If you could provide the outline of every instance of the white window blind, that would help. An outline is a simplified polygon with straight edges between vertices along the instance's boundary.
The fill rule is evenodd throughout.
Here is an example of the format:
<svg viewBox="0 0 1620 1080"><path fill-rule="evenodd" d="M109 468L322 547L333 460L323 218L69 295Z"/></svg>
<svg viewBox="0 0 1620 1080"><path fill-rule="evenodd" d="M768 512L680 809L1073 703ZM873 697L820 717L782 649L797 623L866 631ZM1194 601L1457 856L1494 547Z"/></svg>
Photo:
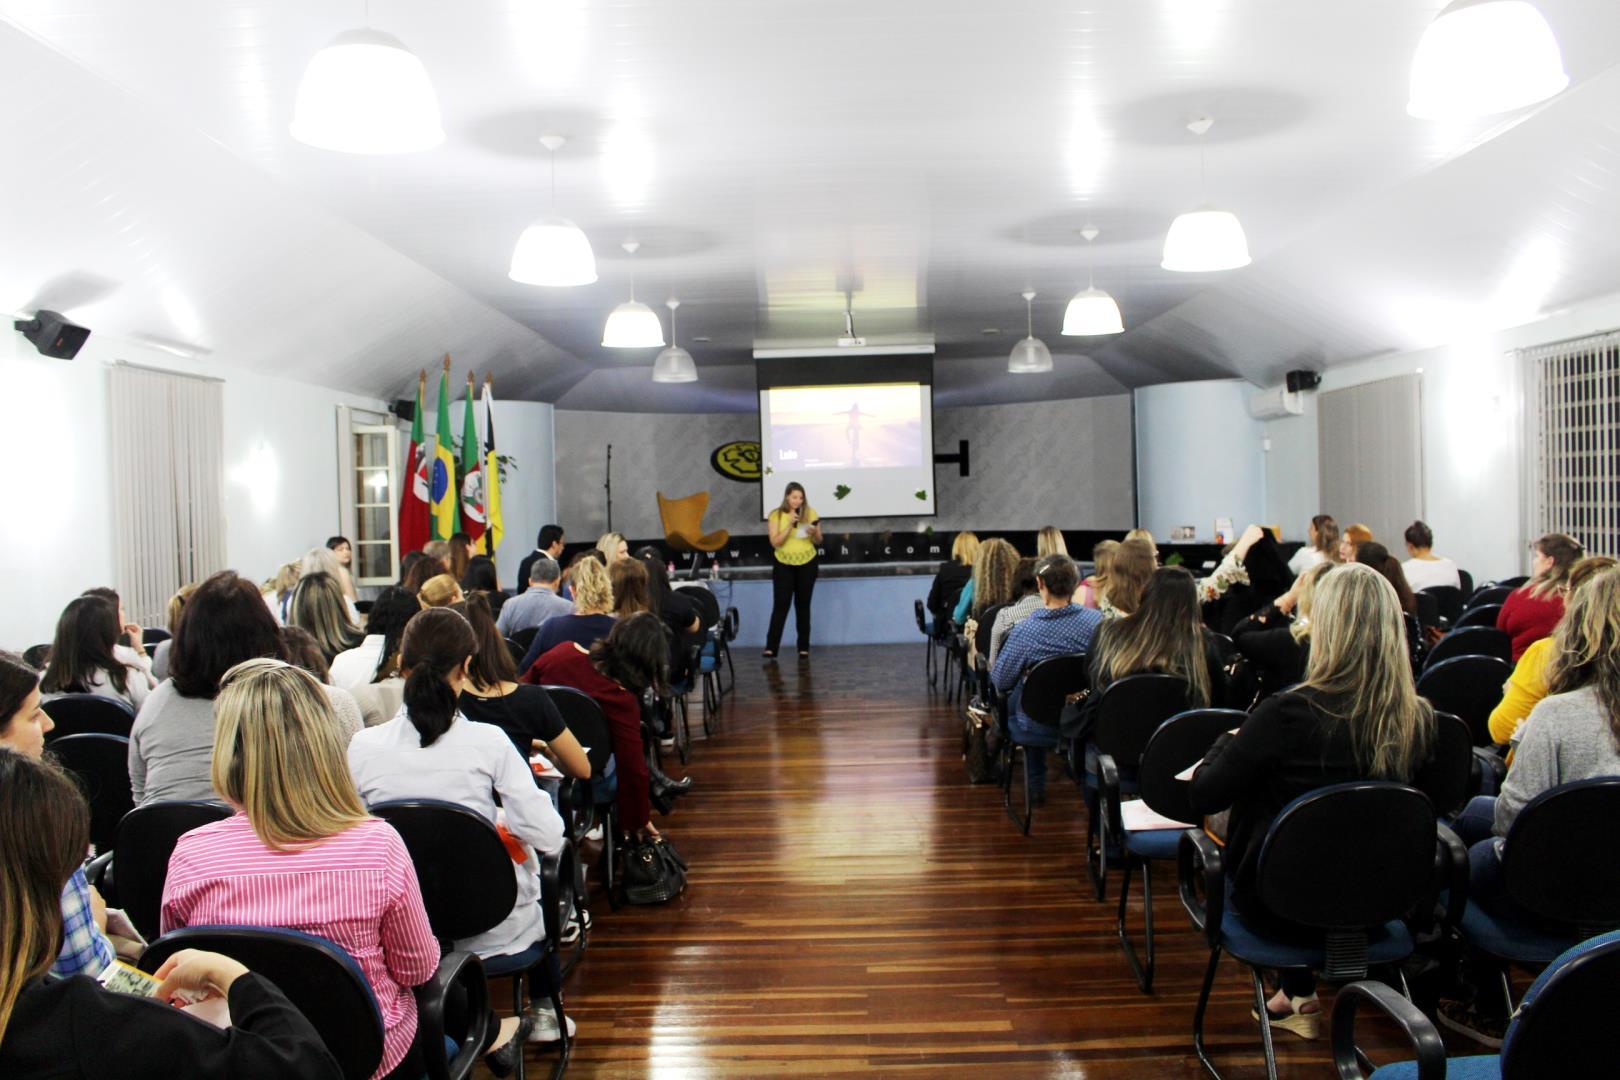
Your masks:
<svg viewBox="0 0 1620 1080"><path fill-rule="evenodd" d="M120 364L111 368L110 421L117 585L128 617L144 626L165 626L168 598L183 584L197 582L226 567L223 490L222 385L216 381Z"/></svg>
<svg viewBox="0 0 1620 1080"><path fill-rule="evenodd" d="M1517 351L1526 368L1526 443L1532 458L1526 469L1531 536L1557 531L1574 536L1593 554L1620 555L1620 331Z"/></svg>
<svg viewBox="0 0 1620 1080"><path fill-rule="evenodd" d="M1354 523L1367 524L1376 538L1398 554L1403 529L1423 516L1423 445L1421 415L1421 376L1411 373L1317 394L1319 454L1319 502L1322 512L1334 515L1341 527Z"/></svg>

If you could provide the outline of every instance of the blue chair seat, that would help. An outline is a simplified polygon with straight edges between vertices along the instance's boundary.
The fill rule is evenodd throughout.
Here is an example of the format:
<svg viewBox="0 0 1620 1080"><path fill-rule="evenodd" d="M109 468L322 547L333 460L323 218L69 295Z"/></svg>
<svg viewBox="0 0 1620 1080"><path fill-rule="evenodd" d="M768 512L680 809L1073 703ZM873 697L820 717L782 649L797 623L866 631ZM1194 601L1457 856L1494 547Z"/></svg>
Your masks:
<svg viewBox="0 0 1620 1080"><path fill-rule="evenodd" d="M518 953L501 955L482 959L486 974L491 977L507 976L526 971L538 964L545 954L544 942L537 943Z"/></svg>
<svg viewBox="0 0 1620 1080"><path fill-rule="evenodd" d="M1126 831L1124 846L1126 850L1142 858L1151 859L1173 860L1177 858L1180 839L1185 829L1177 829Z"/></svg>
<svg viewBox="0 0 1620 1080"><path fill-rule="evenodd" d="M1528 964L1544 964L1549 963L1581 940L1578 935L1562 935L1551 933L1537 925L1533 920L1494 914L1471 900L1466 906L1460 924L1463 935L1468 942L1496 957Z"/></svg>
<svg viewBox="0 0 1620 1080"><path fill-rule="evenodd" d="M1236 958L1257 967L1322 969L1327 963L1324 938L1316 935L1287 938L1279 936L1275 928L1270 926L1257 929L1249 924L1240 913L1228 908L1224 914L1222 925L1223 947ZM1368 935L1368 963L1373 964L1394 963L1413 952L1414 941L1407 927L1401 921L1391 921Z"/></svg>
<svg viewBox="0 0 1620 1080"><path fill-rule="evenodd" d="M1447 1080L1501 1080L1500 1057L1495 1055L1449 1057L1445 1063ZM1367 1080L1418 1080L1417 1061L1407 1061L1380 1067L1373 1072Z"/></svg>

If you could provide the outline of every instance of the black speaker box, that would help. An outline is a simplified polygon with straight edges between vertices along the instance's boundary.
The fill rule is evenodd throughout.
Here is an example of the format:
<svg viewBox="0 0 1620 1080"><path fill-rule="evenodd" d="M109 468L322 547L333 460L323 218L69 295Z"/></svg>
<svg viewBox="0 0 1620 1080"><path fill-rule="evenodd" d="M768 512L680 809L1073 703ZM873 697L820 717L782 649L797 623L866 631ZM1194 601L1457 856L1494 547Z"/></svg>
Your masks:
<svg viewBox="0 0 1620 1080"><path fill-rule="evenodd" d="M1308 391L1313 390L1320 384L1321 378L1319 373L1307 370L1288 371L1285 377L1287 391L1292 392Z"/></svg>
<svg viewBox="0 0 1620 1080"><path fill-rule="evenodd" d="M415 420L415 401L407 399L398 399L393 404L390 410L395 416L404 421L409 422Z"/></svg>
<svg viewBox="0 0 1620 1080"><path fill-rule="evenodd" d="M72 323L59 313L47 310L39 310L33 319L14 322L14 328L25 336L45 356L64 359L73 359L83 346L91 332L87 329Z"/></svg>

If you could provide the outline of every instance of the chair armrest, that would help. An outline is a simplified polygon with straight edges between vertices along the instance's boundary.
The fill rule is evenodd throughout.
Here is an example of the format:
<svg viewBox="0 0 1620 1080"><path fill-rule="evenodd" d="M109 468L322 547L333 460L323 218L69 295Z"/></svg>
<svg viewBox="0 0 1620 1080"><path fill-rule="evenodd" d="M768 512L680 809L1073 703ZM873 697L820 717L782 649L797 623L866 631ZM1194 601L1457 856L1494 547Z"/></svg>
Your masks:
<svg viewBox="0 0 1620 1080"><path fill-rule="evenodd" d="M118 907L114 880L111 873L114 852L108 851L97 856L84 867L87 880L91 886L95 887L109 906Z"/></svg>
<svg viewBox="0 0 1620 1080"><path fill-rule="evenodd" d="M557 853L541 856L541 903L544 926L549 945L553 950L560 948L563 911L566 904L573 900L575 876L573 870L576 852L572 842L566 840Z"/></svg>
<svg viewBox="0 0 1620 1080"><path fill-rule="evenodd" d="M1358 1004L1368 1001L1400 1028L1416 1054L1417 1080L1444 1080L1447 1071L1445 1047L1439 1034L1431 1022L1411 1001L1380 981L1362 980L1345 985L1337 993L1331 1016L1331 1047L1337 1076L1342 1080L1364 1080L1373 1066L1355 1044L1354 1023Z"/></svg>
<svg viewBox="0 0 1620 1080"><path fill-rule="evenodd" d="M1117 840L1123 843L1123 830L1120 818L1120 784L1117 764L1111 755L1103 754L1097 757L1098 780L1100 796L1099 809L1099 836L1105 850L1111 834L1118 833Z"/></svg>
<svg viewBox="0 0 1620 1080"><path fill-rule="evenodd" d="M1480 767L1483 773L1490 773L1494 778L1494 790L1499 792L1507 775L1508 767L1504 757L1494 748L1474 747L1473 754L1476 762Z"/></svg>
<svg viewBox="0 0 1620 1080"><path fill-rule="evenodd" d="M1222 945L1222 927L1225 893L1224 854L1220 846L1199 827L1183 831L1178 850L1179 891L1183 905L1194 925L1203 934L1211 948ZM1201 876L1204 888L1204 899L1200 902L1195 889Z"/></svg>
<svg viewBox="0 0 1620 1080"><path fill-rule="evenodd" d="M1450 828L1443 824L1437 824L1437 868L1448 892L1446 908L1443 917L1445 929L1452 930L1459 926L1468 898L1470 875L1470 866L1468 850L1461 840Z"/></svg>
<svg viewBox="0 0 1620 1080"><path fill-rule="evenodd" d="M492 1037L488 985L481 962L475 953L453 950L442 957L437 969L428 981L414 988L418 1014L417 1044L421 1052L429 1080L466 1080ZM447 1032L447 1017L455 1026L467 1029L459 1037ZM453 1057L447 1053L446 1037L457 1043Z"/></svg>

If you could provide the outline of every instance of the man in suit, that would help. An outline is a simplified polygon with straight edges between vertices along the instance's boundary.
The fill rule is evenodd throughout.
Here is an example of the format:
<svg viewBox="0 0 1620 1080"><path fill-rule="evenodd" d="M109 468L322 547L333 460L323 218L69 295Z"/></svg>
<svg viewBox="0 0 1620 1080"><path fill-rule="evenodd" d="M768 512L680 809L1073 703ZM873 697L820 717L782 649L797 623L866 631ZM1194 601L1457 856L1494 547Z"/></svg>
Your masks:
<svg viewBox="0 0 1620 1080"><path fill-rule="evenodd" d="M520 564L517 580L520 588L526 587L530 580L530 570L534 562L540 557L547 557L560 562L564 546L564 529L558 524L547 524L541 528L538 534L535 550L525 557Z"/></svg>

